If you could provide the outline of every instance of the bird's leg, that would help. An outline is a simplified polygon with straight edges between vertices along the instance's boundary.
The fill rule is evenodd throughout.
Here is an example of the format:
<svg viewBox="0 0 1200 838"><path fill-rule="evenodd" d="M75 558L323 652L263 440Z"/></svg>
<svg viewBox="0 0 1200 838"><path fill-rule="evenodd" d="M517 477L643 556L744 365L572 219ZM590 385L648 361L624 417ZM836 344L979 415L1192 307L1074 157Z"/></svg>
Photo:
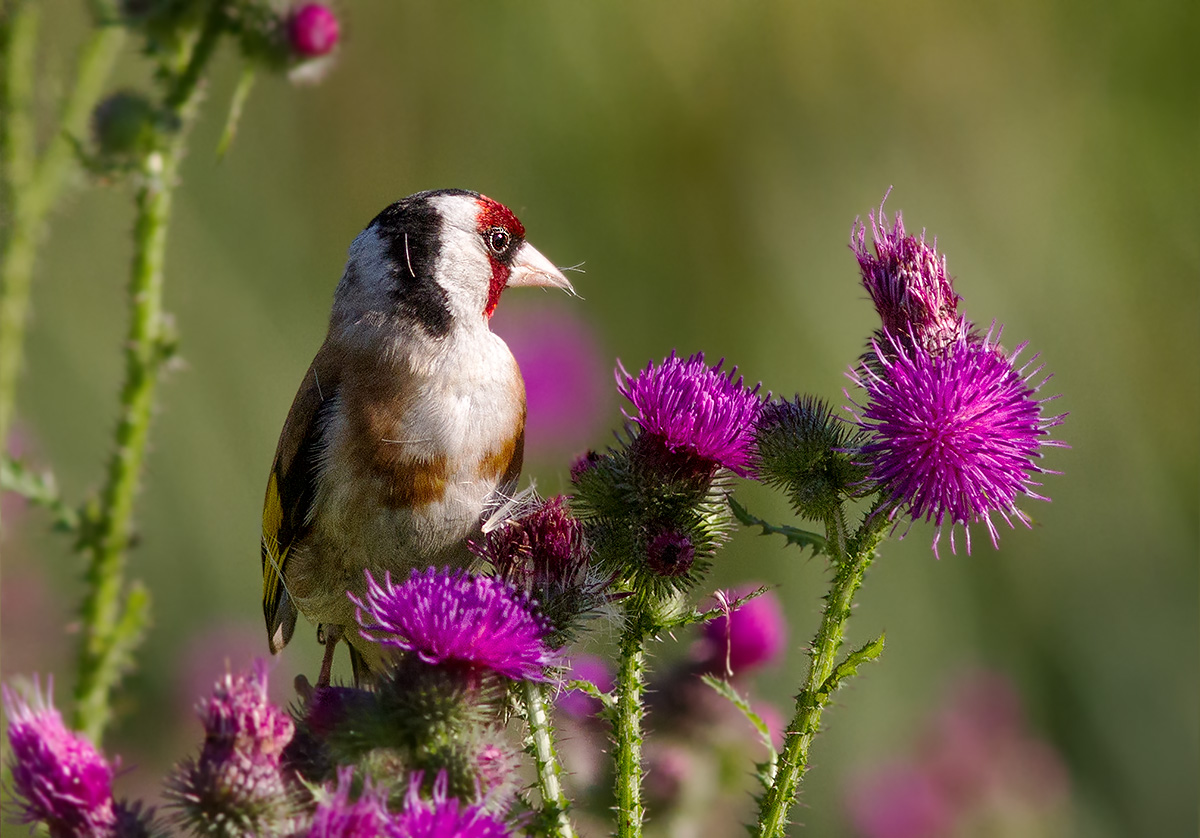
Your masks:
<svg viewBox="0 0 1200 838"><path fill-rule="evenodd" d="M334 652L337 644L342 638L342 626L336 625L327 627L322 624L318 628L318 640L324 644L325 648L321 669L316 685L318 688L328 687L330 683Z"/></svg>

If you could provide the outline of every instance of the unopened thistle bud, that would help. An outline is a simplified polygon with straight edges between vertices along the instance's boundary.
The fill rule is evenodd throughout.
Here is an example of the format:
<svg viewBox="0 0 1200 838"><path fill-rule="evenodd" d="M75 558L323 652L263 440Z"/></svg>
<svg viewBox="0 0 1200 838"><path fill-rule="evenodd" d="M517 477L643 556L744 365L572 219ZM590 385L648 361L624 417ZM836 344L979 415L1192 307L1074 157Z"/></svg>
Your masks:
<svg viewBox="0 0 1200 838"><path fill-rule="evenodd" d="M295 53L304 58L312 58L327 55L337 46L340 36L340 24L334 11L328 5L313 2L304 4L291 13L288 23L288 33L290 46Z"/></svg>
<svg viewBox="0 0 1200 838"><path fill-rule="evenodd" d="M822 521L836 511L843 500L859 492L870 469L855 462L856 447L862 444L862 436L854 426L834 416L828 405L820 400L806 396L790 401L773 401L767 404L760 415L757 430L760 475L764 482L785 490L799 515Z"/></svg>
<svg viewBox="0 0 1200 838"><path fill-rule="evenodd" d="M661 576L668 577L686 576L691 569L696 555L695 545L687 534L673 528L666 528L654 534L649 540L646 552L647 563L651 571Z"/></svg>
<svg viewBox="0 0 1200 838"><path fill-rule="evenodd" d="M927 352L936 352L969 335L972 325L957 311L960 298L947 271L945 257L936 251L936 242L931 247L923 232L920 239L906 234L901 215L898 211L891 229L887 229L887 217L881 205L877 217L873 211L869 216L874 254L868 251L866 243L867 225L855 222L850 243L860 265L863 284L875 305L883 326L876 338L888 333L904 347L918 347ZM882 347L887 352L891 347L885 342Z"/></svg>

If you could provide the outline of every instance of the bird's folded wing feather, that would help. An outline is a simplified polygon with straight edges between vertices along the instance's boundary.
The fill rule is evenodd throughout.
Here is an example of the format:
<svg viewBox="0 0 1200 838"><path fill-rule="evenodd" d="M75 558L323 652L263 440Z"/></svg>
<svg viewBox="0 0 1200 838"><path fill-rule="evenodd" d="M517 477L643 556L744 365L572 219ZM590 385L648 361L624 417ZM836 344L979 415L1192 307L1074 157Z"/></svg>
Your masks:
<svg viewBox="0 0 1200 838"><path fill-rule="evenodd" d="M295 620L295 612L289 603L284 581L289 552L311 525L310 516L316 493L326 411L321 408L335 397L339 381L330 365L322 363L322 353L318 353L297 393L281 434L268 482L263 511L261 552L263 579L263 609L272 650L277 652L289 639Z"/></svg>

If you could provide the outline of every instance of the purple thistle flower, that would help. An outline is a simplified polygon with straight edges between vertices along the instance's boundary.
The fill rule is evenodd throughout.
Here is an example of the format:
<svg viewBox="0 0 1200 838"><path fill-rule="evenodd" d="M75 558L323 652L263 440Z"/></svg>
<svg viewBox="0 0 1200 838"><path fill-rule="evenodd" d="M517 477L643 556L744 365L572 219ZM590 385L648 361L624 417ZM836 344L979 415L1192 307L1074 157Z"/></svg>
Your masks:
<svg viewBox="0 0 1200 838"><path fill-rule="evenodd" d="M210 697L200 702L197 711L205 729L205 739L199 758L184 761L168 781L168 794L180 809L180 818L198 831L231 824L250 833L270 831L288 816L292 804L291 795L281 770L283 751L293 738L295 727L287 713L268 699L266 664L259 659L250 673L236 676L226 673L216 684Z"/></svg>
<svg viewBox="0 0 1200 838"><path fill-rule="evenodd" d="M307 838L376 838L381 835L392 816L388 811L386 790L375 788L367 777L357 800L351 800L351 790L354 772L352 766L339 767L336 789L318 802L311 824L307 833Z"/></svg>
<svg viewBox="0 0 1200 838"><path fill-rule="evenodd" d="M1026 372L1033 359L1017 369L1014 361L1027 344L1022 344L1010 355L1004 354L990 333L979 343L960 338L941 353L930 354L890 338L890 353L875 347L874 356L881 366L876 372L868 361L849 376L868 392L870 400L858 417L858 424L873 435L861 452L872 468L870 479L887 493L898 508L905 507L911 519L931 521L939 528L933 542L935 556L944 523L951 524L951 549L955 550L953 524L964 525L970 553L970 523L983 522L995 547L999 537L989 513L996 512L1012 527L1013 518L1030 527L1029 517L1015 506L1018 495L1047 500L1033 491L1033 473L1050 473L1034 464L1042 447L1062 444L1045 438L1049 428L1061 423L1063 416L1046 417L1035 394L1042 384L1030 384L1043 367Z"/></svg>
<svg viewBox="0 0 1200 838"><path fill-rule="evenodd" d="M739 674L771 662L779 656L787 642L787 625L778 596L774 591L767 591L703 625L704 645L703 663L708 669ZM745 586L720 594L721 604L735 601L757 590L755 586Z"/></svg>
<svg viewBox="0 0 1200 838"><path fill-rule="evenodd" d="M686 454L699 459L710 469L721 465L744 477L752 475L754 456L754 427L761 405L759 385L747 390L741 377L734 381L737 368L721 373L722 360L710 368L705 364L703 352L684 360L673 351L657 368L652 362L635 376L630 376L619 362L616 370L618 391L633 403L639 414L629 418L640 426L643 434L660 441L669 452Z"/></svg>
<svg viewBox="0 0 1200 838"><path fill-rule="evenodd" d="M529 599L503 580L445 569L430 568L423 572L414 569L408 581L394 586L389 574L381 585L367 572L368 589L365 603L351 596L358 608L357 618L364 637L387 646L415 652L426 663L460 662L475 668L491 670L513 679L545 680L545 668L553 659L544 642L550 626L532 611Z"/></svg>
<svg viewBox="0 0 1200 838"><path fill-rule="evenodd" d="M908 348L913 344L933 353L968 335L972 326L956 311L961 298L954 290L952 278L947 273L945 256L936 252L936 239L932 246L927 243L923 232L920 239L906 234L900 211L896 213L894 225L890 231L886 228L887 218L881 203L877 219L873 210L869 215L874 255L866 247L867 226L856 219L851 235L851 246L860 265L863 283L881 318L882 332L896 337Z"/></svg>
<svg viewBox="0 0 1200 838"><path fill-rule="evenodd" d="M387 838L508 838L511 834L509 826L497 816L488 812L483 805L464 805L459 799L447 797L447 774L441 771L435 781L431 801L420 797L421 774L415 774L410 784L403 811L391 821L386 832Z"/></svg>
<svg viewBox="0 0 1200 838"><path fill-rule="evenodd" d="M112 791L113 767L86 738L66 727L49 694L43 697L35 680L32 702L28 702L5 686L3 690L3 700L9 721L8 736L12 753L9 766L12 774L12 790L19 806L21 821L27 823L43 822L48 826L51 836L79 836L86 838L115 835L118 824Z"/></svg>

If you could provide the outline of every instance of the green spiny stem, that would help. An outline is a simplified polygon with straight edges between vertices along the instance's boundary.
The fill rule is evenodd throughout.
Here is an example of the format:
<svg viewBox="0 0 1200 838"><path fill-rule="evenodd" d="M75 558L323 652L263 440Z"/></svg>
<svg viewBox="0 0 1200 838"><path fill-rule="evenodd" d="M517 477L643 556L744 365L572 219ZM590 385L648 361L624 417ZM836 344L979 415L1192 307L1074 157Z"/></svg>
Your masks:
<svg viewBox="0 0 1200 838"><path fill-rule="evenodd" d="M820 626L811 646L809 672L803 689L797 697L796 712L789 726L773 783L761 800L758 823L750 833L755 838L783 838L787 826L790 809L795 799L801 778L807 769L809 751L813 740L819 730L822 714L831 694L830 679L835 670L837 654L843 642L853 599L873 558L886 516L871 517L851 539L839 537L838 529L844 528L844 519L839 515L829 521L827 536L835 572Z"/></svg>
<svg viewBox="0 0 1200 838"><path fill-rule="evenodd" d="M616 763L617 838L641 838L644 810L641 798L643 768L641 755L642 737L641 723L644 710L643 697L645 675L644 630L640 621L631 613L621 643L620 669L617 676L615 717Z"/></svg>
<svg viewBox="0 0 1200 838"><path fill-rule="evenodd" d="M200 97L199 82L226 23L222 4L214 2L185 67L171 82L164 102L181 126L141 159L138 169L140 184L136 195L135 250L129 286L131 321L125 348L126 376L121 395L121 412L98 514L84 541L90 556L86 575L87 589L81 611L83 635L79 656L73 725L98 743L110 718L109 697L138 639L127 634L140 630L141 621L126 617L131 601L122 598L125 557L130 543L134 503L138 491L159 374L162 366L165 329L162 301L166 239L174 189L183 152L185 135Z"/></svg>
<svg viewBox="0 0 1200 838"><path fill-rule="evenodd" d="M0 152L3 156L4 198L8 206L9 221L3 245L2 278L0 289L0 450L6 445L20 365L38 226L31 197L35 160L35 146L32 109L35 50L39 20L38 11L32 3L16 3L3 25L3 77L0 88Z"/></svg>
<svg viewBox="0 0 1200 838"><path fill-rule="evenodd" d="M522 686L522 695L537 772L539 789L542 799L543 810L547 817L550 838L574 838L575 834L568 813L569 802L561 785L561 768L554 746L553 729L546 709L545 686L526 680Z"/></svg>

